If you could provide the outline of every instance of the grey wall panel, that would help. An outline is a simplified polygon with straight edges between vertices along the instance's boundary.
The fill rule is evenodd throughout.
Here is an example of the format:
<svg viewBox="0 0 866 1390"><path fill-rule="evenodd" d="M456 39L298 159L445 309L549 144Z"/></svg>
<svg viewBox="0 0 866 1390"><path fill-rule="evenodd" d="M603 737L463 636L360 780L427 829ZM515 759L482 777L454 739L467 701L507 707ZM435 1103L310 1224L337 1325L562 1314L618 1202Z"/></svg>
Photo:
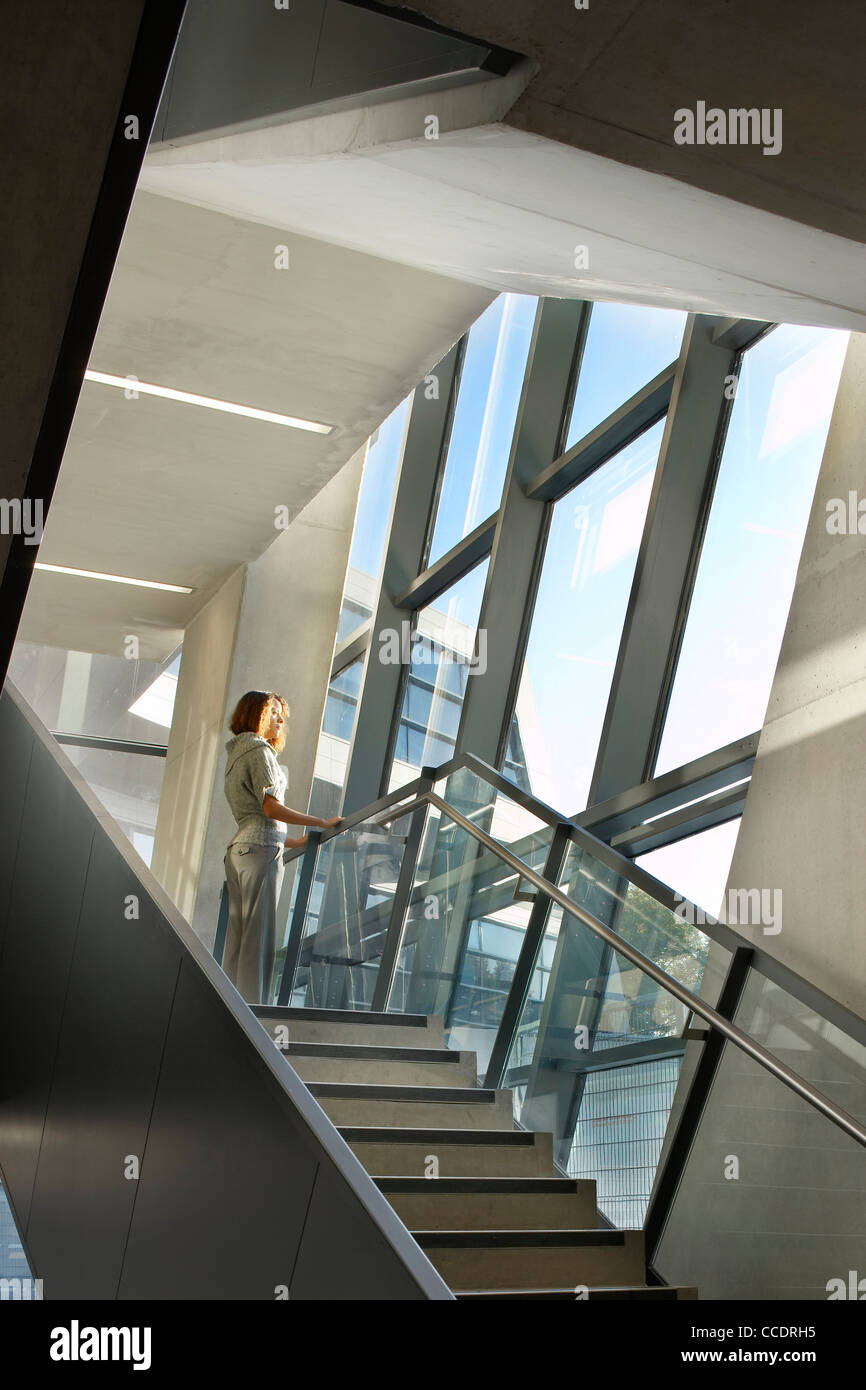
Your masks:
<svg viewBox="0 0 866 1390"><path fill-rule="evenodd" d="M6 933L0 965L0 1127L5 1135L0 1161L21 1231L26 1230L31 1195L47 1105L94 827L80 812L80 800L71 784L62 782L46 750L37 742L33 750L26 795L16 805L19 827ZM5 725L16 746L31 742L32 733L20 716Z"/></svg>
<svg viewBox="0 0 866 1390"><path fill-rule="evenodd" d="M291 1289L292 1300L403 1300L423 1297L419 1289L410 1294L387 1258L387 1242L378 1232L372 1240L369 1225L356 1205L348 1201L344 1184L329 1166L322 1164L313 1193Z"/></svg>
<svg viewBox="0 0 866 1390"><path fill-rule="evenodd" d="M45 1298L110 1299L116 1296L122 1260L137 1184L124 1174L127 1156L142 1159L158 1077L161 1055L180 964L180 946L170 937L126 862L107 838L97 834L88 869L57 1050L51 1092L26 1235L28 1249L39 1271L51 1271L45 1282ZM128 894L138 899L138 919L126 917Z"/></svg>
<svg viewBox="0 0 866 1390"><path fill-rule="evenodd" d="M3 750L2 789L0 796L0 961L7 918L7 911L21 824L21 811L25 794L34 740L31 730L22 729L17 712L10 703L0 700L0 746Z"/></svg>
<svg viewBox="0 0 866 1390"><path fill-rule="evenodd" d="M313 1147L268 1075L245 1056L232 1020L217 1011L212 995L188 962L181 969L120 1287L120 1298L274 1299L277 1285L289 1285L318 1163ZM174 1236L181 1222L187 1237L179 1249Z"/></svg>

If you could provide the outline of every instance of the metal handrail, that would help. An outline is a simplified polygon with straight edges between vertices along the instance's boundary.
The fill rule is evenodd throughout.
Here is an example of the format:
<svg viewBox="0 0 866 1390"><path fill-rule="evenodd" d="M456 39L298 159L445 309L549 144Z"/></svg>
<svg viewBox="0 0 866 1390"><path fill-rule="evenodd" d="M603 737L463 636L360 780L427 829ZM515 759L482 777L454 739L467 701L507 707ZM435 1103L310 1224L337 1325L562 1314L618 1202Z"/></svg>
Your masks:
<svg viewBox="0 0 866 1390"><path fill-rule="evenodd" d="M461 753L436 768L423 769L431 781L438 782L466 769L552 829L557 825L565 826L572 841L589 852L604 865L672 911L684 900L669 887L582 826L577 819L563 816L471 753ZM764 978L772 981L807 1007L820 1013L842 1032L866 1047L866 1025L864 1021L774 957L769 956L725 923L719 923L709 914L702 914L700 929L703 935L727 951L734 952L739 946L753 952L752 968ZM411 807L407 799L427 790L424 775L419 777L347 817L337 826L324 831L314 830L308 846L284 853L283 863L287 863L307 854L361 822L372 819L390 807L397 807L396 816L407 815Z"/></svg>
<svg viewBox="0 0 866 1390"><path fill-rule="evenodd" d="M596 935L739 1048L860 1144L866 1148L866 1130L857 1120L818 1091L806 1080L775 1057L735 1024L727 1020L715 1009L682 985L615 932L600 922L582 906L475 824L433 791L425 791L408 805L400 808L399 815L407 814L425 804L435 806L475 839L539 889L568 914L575 917ZM391 814L380 818L380 824L397 816Z"/></svg>
<svg viewBox="0 0 866 1390"><path fill-rule="evenodd" d="M384 796L356 812L340 820L339 824L326 830L320 830L316 827L310 828L317 837L316 842L319 846L351 829L355 826L373 818L382 810L406 800L417 792L424 782L424 778L420 776L399 789ZM310 844L284 852L282 863L285 865L306 854Z"/></svg>

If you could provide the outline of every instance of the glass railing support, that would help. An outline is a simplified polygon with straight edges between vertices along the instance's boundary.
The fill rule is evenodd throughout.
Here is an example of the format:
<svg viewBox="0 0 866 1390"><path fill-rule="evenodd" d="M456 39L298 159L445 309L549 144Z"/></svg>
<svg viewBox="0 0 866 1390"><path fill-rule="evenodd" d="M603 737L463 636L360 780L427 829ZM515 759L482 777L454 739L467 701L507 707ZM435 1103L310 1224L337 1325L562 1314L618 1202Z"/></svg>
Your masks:
<svg viewBox="0 0 866 1390"><path fill-rule="evenodd" d="M372 1012L383 1012L387 1010L400 951L401 940L415 877L418 857L420 851L427 819L428 804L425 800L412 814L392 905L388 928L371 1004ZM422 794L428 792L434 784L437 773L434 767L424 767L419 778L419 790ZM395 819L390 815L385 815L379 823Z"/></svg>
<svg viewBox="0 0 866 1390"><path fill-rule="evenodd" d="M545 892L539 892L535 898L503 1013L493 1046L484 1082L486 1088L499 1088L502 1084L506 1067L529 990L550 913L551 901ZM554 831L543 872L544 878L553 883L558 882L570 841L570 826L559 822Z"/></svg>
<svg viewBox="0 0 866 1390"><path fill-rule="evenodd" d="M283 970L277 1002L279 1006L288 1005L296 972L311 889L313 883L320 842L319 832L311 829L308 833L308 842L303 854L294 906L288 938Z"/></svg>

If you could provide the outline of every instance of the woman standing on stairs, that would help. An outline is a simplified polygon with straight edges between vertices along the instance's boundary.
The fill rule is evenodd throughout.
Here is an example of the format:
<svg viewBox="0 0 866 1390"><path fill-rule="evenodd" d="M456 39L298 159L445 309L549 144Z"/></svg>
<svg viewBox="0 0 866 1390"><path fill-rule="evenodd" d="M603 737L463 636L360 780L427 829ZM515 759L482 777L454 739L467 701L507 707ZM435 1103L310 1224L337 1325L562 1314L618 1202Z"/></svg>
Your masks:
<svg viewBox="0 0 866 1390"><path fill-rule="evenodd" d="M289 710L284 697L269 692L249 691L239 700L229 725L234 738L226 744L225 794L239 828L227 849L224 861L228 900L228 921L223 959L223 971L249 1004L270 1003L275 951L277 905L283 874L282 850L305 846L307 837L287 839L281 824L328 828L339 823L339 817L328 820L302 814L282 804L288 780L285 770L276 762L276 754L284 748Z"/></svg>

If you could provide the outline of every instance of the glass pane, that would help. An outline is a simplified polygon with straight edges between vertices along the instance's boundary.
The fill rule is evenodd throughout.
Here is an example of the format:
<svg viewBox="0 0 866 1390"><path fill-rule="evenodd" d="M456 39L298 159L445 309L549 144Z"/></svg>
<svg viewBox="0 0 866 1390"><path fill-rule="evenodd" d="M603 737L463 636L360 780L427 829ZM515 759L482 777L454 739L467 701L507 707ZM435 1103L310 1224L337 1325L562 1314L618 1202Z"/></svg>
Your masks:
<svg viewBox="0 0 866 1390"><path fill-rule="evenodd" d="M394 490L412 398L410 393L370 438L360 488L336 641L341 642L371 617L381 570Z"/></svg>
<svg viewBox="0 0 866 1390"><path fill-rule="evenodd" d="M566 450L589 433L678 357L687 315L681 311L597 302L593 307L566 444Z"/></svg>
<svg viewBox="0 0 866 1390"><path fill-rule="evenodd" d="M372 1000L409 827L409 817L402 817L383 827L369 820L326 841L319 852L305 920L300 955L289 1003L295 1006L345 1009L369 1009Z"/></svg>
<svg viewBox="0 0 866 1390"><path fill-rule="evenodd" d="M666 1058L630 1066L595 1070L586 1075L573 1143L565 1166L570 1177L595 1179L598 1207L617 1229L639 1229L643 1227L681 1066L681 1058Z"/></svg>
<svg viewBox="0 0 866 1390"><path fill-rule="evenodd" d="M309 809L310 814L326 818L338 814L346 776L349 748L354 728L361 679L363 671L363 658L359 658L330 681L316 755Z"/></svg>
<svg viewBox="0 0 866 1390"><path fill-rule="evenodd" d="M466 686L474 665L480 666L485 656L483 645L478 644L477 629L488 565L487 559L417 614L411 637L410 662L390 776L389 790L395 789L416 777L421 766L439 766L453 756ZM400 652L394 659L404 659L407 654Z"/></svg>
<svg viewBox="0 0 866 1390"><path fill-rule="evenodd" d="M10 678L46 726L54 731L161 744L165 744L171 722L181 654L179 648L164 662L139 660L18 642L13 649L9 670Z"/></svg>
<svg viewBox="0 0 866 1390"><path fill-rule="evenodd" d="M866 1164L863 1147L730 1042L726 1047L656 1256L656 1266L667 1281L697 1285L701 1299L798 1300L863 1297L855 1285L863 1273L863 1213L866 1209ZM755 972L751 973L735 1021L794 1070L861 1122L866 1122L866 1049ZM850 1271L857 1271L852 1294Z"/></svg>
<svg viewBox="0 0 866 1390"><path fill-rule="evenodd" d="M518 747L525 758L526 777L533 794L565 815L574 815L586 806L663 432L660 421L556 503L516 706L519 741L511 740L512 759Z"/></svg>
<svg viewBox="0 0 866 1390"><path fill-rule="evenodd" d="M516 1116L527 1128L554 1133L554 1158L574 1176L596 1176L599 1207L615 1225L642 1225L669 1117L684 1046L682 1035L689 1016L687 1008L574 917L553 908L550 914L540 960L518 1027L504 1079L513 1092ZM588 836L569 848L559 885L583 907L682 984L714 1003L730 954L713 946L721 960L711 979L704 978L710 938L623 875L629 866L599 859Z"/></svg>
<svg viewBox="0 0 866 1390"><path fill-rule="evenodd" d="M151 863L162 782L166 764L164 757L64 745L63 750L80 772L89 786L146 863Z"/></svg>
<svg viewBox="0 0 866 1390"><path fill-rule="evenodd" d="M479 1079L485 1075L533 905L535 892L530 885L448 816L431 807L419 856L389 1008L393 1011L440 1014L445 1020L447 1046L476 1053ZM482 829L508 845L527 865L543 870L553 830L464 769L450 778L448 787L435 790Z"/></svg>
<svg viewBox="0 0 866 1390"><path fill-rule="evenodd" d="M655 771L660 774L762 727L790 605L799 559L849 334L833 330L780 326L745 354L732 412Z"/></svg>
<svg viewBox="0 0 866 1390"><path fill-rule="evenodd" d="M739 817L731 821L698 833L670 845L661 847L635 859L637 865L667 884L679 894L715 917L719 915L741 822Z"/></svg>
<svg viewBox="0 0 866 1390"><path fill-rule="evenodd" d="M505 477L538 302L534 297L504 293L493 302L470 331L462 372L428 563L432 564L499 507Z"/></svg>

